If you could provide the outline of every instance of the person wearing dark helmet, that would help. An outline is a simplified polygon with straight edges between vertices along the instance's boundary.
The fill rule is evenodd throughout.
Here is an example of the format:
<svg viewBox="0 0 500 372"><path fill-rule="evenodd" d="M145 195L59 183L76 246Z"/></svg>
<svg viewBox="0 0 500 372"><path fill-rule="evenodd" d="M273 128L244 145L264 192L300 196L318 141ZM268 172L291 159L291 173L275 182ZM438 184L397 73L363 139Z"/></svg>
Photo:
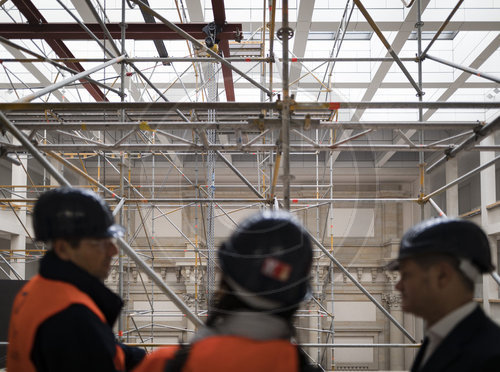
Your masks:
<svg viewBox="0 0 500 372"><path fill-rule="evenodd" d="M268 371L278 372L321 371L318 367L309 364L304 353L290 340L294 337L293 316L300 304L309 295L309 280L312 257L311 243L308 234L288 213L276 211L267 211L249 218L240 225L228 240L221 245L218 254L222 275L217 301L210 313L205 327L198 331L190 345L177 348L161 348L149 355L133 372L213 371L222 372L237 371L241 372Z"/></svg>
<svg viewBox="0 0 500 372"><path fill-rule="evenodd" d="M448 371L459 372L500 371L500 327L491 320L473 300L474 282L481 274L491 272L494 268L491 259L490 247L487 237L480 227L469 221L459 219L435 218L418 224L407 231L402 238L398 258L389 264L390 269L399 270L400 279L396 286L402 296L402 310L424 318L426 328L424 341L414 361L411 371L430 372Z"/></svg>
<svg viewBox="0 0 500 372"><path fill-rule="evenodd" d="M50 248L40 262L39 274L29 281L17 295L13 305L9 329L9 343L7 355L7 371L12 372L118 372L131 370L145 355L144 350L116 343L112 327L122 307L122 300L107 288L103 283L109 272L112 257L118 253L115 238L123 235L123 228L115 223L108 205L93 192L74 188L63 187L51 190L42 194L36 202L33 213L33 225L36 239L50 244Z"/></svg>

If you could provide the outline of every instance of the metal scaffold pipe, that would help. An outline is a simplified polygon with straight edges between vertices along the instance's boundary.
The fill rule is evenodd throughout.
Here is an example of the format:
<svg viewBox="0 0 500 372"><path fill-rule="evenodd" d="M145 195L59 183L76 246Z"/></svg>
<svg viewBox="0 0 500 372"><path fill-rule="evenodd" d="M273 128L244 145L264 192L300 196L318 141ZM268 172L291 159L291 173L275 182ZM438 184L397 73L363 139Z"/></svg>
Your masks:
<svg viewBox="0 0 500 372"><path fill-rule="evenodd" d="M224 198L159 198L125 198L125 204L152 203L179 203L182 205L205 203L239 203L260 205L262 203L262 199L258 198L242 198L238 199ZM310 205L313 203L320 203L317 205L315 204L310 207L315 207L322 203L392 203L417 202L421 199L415 198L332 198L308 199L300 198L298 199L294 199L294 205L299 205L303 204ZM0 198L0 202L18 202L18 204L25 203L33 203L37 200L33 198L20 199L4 198ZM112 199L106 198L105 200L110 203L116 203L118 199Z"/></svg>
<svg viewBox="0 0 500 372"><path fill-rule="evenodd" d="M350 122L340 121L336 122L326 121L319 121L318 129L327 129L331 128L348 129L399 129L403 130L412 129L443 130L467 130L474 129L481 126L481 123L474 121L462 122L442 121L431 122L419 121L367 122ZM140 129L145 126L144 121L103 121L81 122L77 121L51 122L20 122L16 123L16 127L21 130L82 130L86 131L103 130ZM181 121L150 121L146 124L153 130L163 129L176 130L209 129L253 131L257 130L254 121L260 119L251 117L246 121ZM264 119L263 124L265 128L274 129L281 127L281 119ZM290 123L291 128L300 129L304 127L305 123L305 119L294 117ZM243 146L253 143L257 140L253 138L251 143L243 143ZM311 129L315 125L313 120L311 120Z"/></svg>
<svg viewBox="0 0 500 372"><path fill-rule="evenodd" d="M36 112L45 110L60 111L98 112L125 109L145 114L157 111L190 110L203 110L214 109L231 112L255 111L257 115L263 110L282 110L282 102L174 102L169 102L38 102L30 103L22 102L0 103L0 111L7 111ZM329 112L339 109L414 109L420 108L427 109L500 109L500 102L455 101L451 102L445 101L403 102L399 101L393 102L361 101L341 101L332 103L308 102L293 102L292 107L295 113L320 111Z"/></svg>
<svg viewBox="0 0 500 372"><path fill-rule="evenodd" d="M36 59L31 59L15 60L21 62L25 62L29 63L36 62L45 62L49 63L58 68L64 70L73 74L78 74L79 72L64 65L57 62L69 62L65 60L63 61L59 59L52 59L36 53L29 49L22 46L16 44L5 38L0 35L0 42L6 45L8 45L21 51L31 55L37 57ZM121 92L103 83L88 77L83 78L90 82L108 90L120 95ZM96 62L106 62L108 61L97 60ZM5 62L4 58L1 62ZM16 59L11 59L12 62ZM73 62L80 62L78 61L70 61Z"/></svg>
<svg viewBox="0 0 500 372"><path fill-rule="evenodd" d="M392 62L395 60L391 57L365 57L367 58L359 57L340 57L324 58L302 57L293 58L293 62ZM416 62L416 57L400 57L400 61L412 62ZM282 60L280 57L279 61L281 62Z"/></svg>
<svg viewBox="0 0 500 372"><path fill-rule="evenodd" d="M48 151L47 154L78 174L85 178L85 179L113 197L121 201L121 198L108 188L96 180L87 173L77 167L70 162L59 155L52 151Z"/></svg>
<svg viewBox="0 0 500 372"><path fill-rule="evenodd" d="M264 197L259 192L246 178L229 160L225 158L223 154L219 151L217 149L216 153L227 166L244 182L257 197L262 198L263 201L265 201Z"/></svg>
<svg viewBox="0 0 500 372"><path fill-rule="evenodd" d="M436 211L440 217L446 217L446 215L442 210L432 198L429 198L428 200L431 205Z"/></svg>
<svg viewBox="0 0 500 372"><path fill-rule="evenodd" d="M163 281L159 275L150 268L147 265L131 247L120 237L118 240L122 249L136 264L139 267L157 284L172 302L196 325L200 326L204 324L182 301ZM62 176L33 144L5 117L4 113L0 111L0 120L4 127L8 129L30 152L49 172L60 184L69 187L72 185Z"/></svg>
<svg viewBox="0 0 500 372"><path fill-rule="evenodd" d="M216 58L204 57L128 57L124 59L126 63L145 62L169 63L182 62L198 62L202 63L213 62L217 62ZM391 57L343 57L325 58L303 57L298 57L293 59L294 62L382 62L392 62L395 60ZM272 59L268 57L226 57L225 60L229 62L242 62L247 63L252 62L273 63ZM110 58L51 58L50 60L54 62L100 62L102 63L110 60ZM34 58L6 58L1 61L7 63L13 62L26 63L50 62L46 59ZM416 57L400 57L400 60L406 62L416 62ZM282 58L277 58L275 62L282 62Z"/></svg>
<svg viewBox="0 0 500 372"><path fill-rule="evenodd" d="M427 54L425 57L436 62L452 67L482 78L498 83L500 83L500 77L495 76L487 73L484 73L476 69L464 66L442 59L438 57Z"/></svg>
<svg viewBox="0 0 500 372"><path fill-rule="evenodd" d="M448 145L419 146L383 144L370 145L362 144L351 144L340 144L333 147L329 145L301 145L290 145L290 153L309 153L318 151L327 152L333 150L370 152L381 151L425 152L433 152L450 149ZM226 152L230 151L241 152L241 147L238 143L197 145L181 144L176 143L168 144L161 143L151 144L146 144L136 143L134 144L120 144L113 147L113 152L126 151L134 153L147 153L153 151L175 151L186 154L193 151L217 150ZM37 145L38 149L44 151L81 152L93 152L97 150L110 151L109 145L101 144L76 143L74 144L55 144ZM243 152L264 151L271 151L277 148L275 144L254 144L243 149ZM493 145L487 146L483 145L469 148L466 150L473 151L500 151L500 145ZM2 146L10 152L20 151L24 150L23 146L3 143Z"/></svg>
<svg viewBox="0 0 500 372"><path fill-rule="evenodd" d="M491 122L478 129L461 143L457 146L451 149L445 150L445 155L433 164L426 169L426 172L429 173L450 158L454 157L461 151L468 149L481 139L487 136L497 129L500 125L500 116L499 116Z"/></svg>
<svg viewBox="0 0 500 372"><path fill-rule="evenodd" d="M325 248L319 240L311 234L308 234L310 238L331 261L350 279L352 283L366 295L372 302L397 328L403 332L403 333L411 342L416 343L415 339L394 317L369 293L344 266L331 254L329 250Z"/></svg>
<svg viewBox="0 0 500 372"><path fill-rule="evenodd" d="M102 49L104 51L110 56L115 57L121 53L112 53L99 38L97 38L91 30L64 4L62 0L57 0L57 1L70 16L87 32ZM92 8L93 8L91 4L87 4ZM99 18L97 14L93 14L98 18Z"/></svg>
<svg viewBox="0 0 500 372"><path fill-rule="evenodd" d="M120 54L120 50L119 49L115 43L114 39L110 33L101 17L96 9L90 0L84 0L86 3L95 20L96 20L111 46L114 51L112 55L114 54L116 56Z"/></svg>
<svg viewBox="0 0 500 372"><path fill-rule="evenodd" d="M393 59L400 68L403 73L407 78L411 85L412 85L419 95L423 94L420 88L406 68L400 59L394 51L380 29L376 24L360 0L353 0L356 5L365 18L379 38L388 51L388 52L393 58Z"/></svg>
<svg viewBox="0 0 500 372"><path fill-rule="evenodd" d="M59 82L46 87L36 92L21 98L14 103L25 103L29 102L46 94L59 89L75 81L85 77L95 72L105 68L109 66L122 61L126 56L122 55L102 64L89 69L80 73L74 75L66 79Z"/></svg>
<svg viewBox="0 0 500 372"><path fill-rule="evenodd" d="M436 33L433 38L429 43L424 51L420 55L419 59L422 59L426 57L427 53L433 44L439 37L442 32L448 24L456 12L463 2L465 0L459 0L458 2L452 11L447 18L440 27Z"/></svg>
<svg viewBox="0 0 500 372"><path fill-rule="evenodd" d="M421 19L422 12L421 5L421 0L417 0L417 21L416 25L417 31L417 55L421 57L422 49L422 29L423 23ZM419 161L420 183L419 192L421 198L424 195L425 191L425 154L421 151L419 154ZM418 86L420 90L417 94L419 102L423 102L423 96L424 92L422 90L423 77L422 60L420 57L418 60ZM425 144L425 133L423 129L418 132L419 145L422 146ZM418 120L423 122L423 109L419 107L418 112ZM422 204L421 209L421 220L425 219L424 218L424 207Z"/></svg>
<svg viewBox="0 0 500 372"><path fill-rule="evenodd" d="M203 326L204 323L199 319L175 293L165 283L159 275L146 264L134 250L130 247L126 241L119 237L118 241L122 250L135 262L137 266L141 268L148 276L167 296L188 318L192 323L198 326Z"/></svg>
<svg viewBox="0 0 500 372"><path fill-rule="evenodd" d="M327 343L299 343L296 345L303 347L310 347L333 348L406 348L415 349L421 347L421 343L410 344L406 344L368 343L364 344L360 343L355 344ZM125 343L130 346L145 347L158 347L171 346L188 345L190 344L178 343ZM1 341L0 345L2 345Z"/></svg>
<svg viewBox="0 0 500 372"><path fill-rule="evenodd" d="M363 344L351 344L329 343L324 344L320 343L302 343L297 345L299 345L302 347L315 347L338 348L358 348L356 347L365 348L411 348L415 349L420 347L421 345L420 343L410 344L369 344L371 343Z"/></svg>
<svg viewBox="0 0 500 372"><path fill-rule="evenodd" d="M493 159L470 171L458 178L444 186L432 192L424 197L423 199L424 203L434 196L439 194L445 191L449 188L469 178L500 160L500 155Z"/></svg>
<svg viewBox="0 0 500 372"><path fill-rule="evenodd" d="M252 84L267 93L268 97L272 95L272 92L263 86L226 60L201 43L189 34L174 24L169 21L143 2L139 0L130 0L140 6L142 9L158 19L162 22L168 27L175 32L201 49L213 58L214 58L219 62L232 70L244 78Z"/></svg>
<svg viewBox="0 0 500 372"><path fill-rule="evenodd" d="M268 29L269 29L269 56L270 60L269 65L269 90L272 91L273 89L273 79L274 73L273 75L274 52L275 25L276 15L276 0L269 0L270 4L269 8L270 14L270 21Z"/></svg>
<svg viewBox="0 0 500 372"><path fill-rule="evenodd" d="M0 121L5 128L28 150L57 181L60 185L67 186L71 186L69 182L65 179L43 155L20 130L16 128L14 124L10 122L3 112L0 111Z"/></svg>
<svg viewBox="0 0 500 372"><path fill-rule="evenodd" d="M500 285L500 276L497 272L493 271L490 274L491 276L497 284L499 287Z"/></svg>
<svg viewBox="0 0 500 372"><path fill-rule="evenodd" d="M14 274L18 281L19 280L23 280L23 278L8 261L4 258L2 254L0 254L0 258L2 262L8 266L8 267ZM7 277L9 277L8 273L5 270L4 272L2 267L2 270Z"/></svg>
<svg viewBox="0 0 500 372"><path fill-rule="evenodd" d="M282 178L283 188L283 206L286 210L290 210L290 108L289 85L289 64L288 49L289 45L288 40L293 34L293 31L289 28L288 21L288 0L283 0L282 5L282 27L277 33L281 33L283 41L282 78L282 91L283 95L282 110L282 117L281 138L279 147L281 148L283 172Z"/></svg>

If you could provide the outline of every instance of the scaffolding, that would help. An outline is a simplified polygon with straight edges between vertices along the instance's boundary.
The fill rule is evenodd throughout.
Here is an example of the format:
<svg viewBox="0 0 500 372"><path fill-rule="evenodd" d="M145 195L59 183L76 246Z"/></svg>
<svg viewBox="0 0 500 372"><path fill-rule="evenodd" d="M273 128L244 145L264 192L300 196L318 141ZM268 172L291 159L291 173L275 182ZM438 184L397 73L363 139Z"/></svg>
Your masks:
<svg viewBox="0 0 500 372"><path fill-rule="evenodd" d="M400 58L360 0L347 1L329 58L317 60L328 65L321 81L310 68L301 78L311 75L319 81L318 98L325 92L325 102L299 102L288 90L299 81L289 82L289 65L316 59L294 57L287 44L294 33L288 21L288 1L282 1L282 22L276 34L282 45L282 58L274 57L276 1L269 1L269 25L265 24L266 4L264 0L264 23L261 27L262 48L258 56L239 58L219 54L139 0L130 1L187 42L195 54L189 57L132 58L127 54L125 16L129 9L122 3L121 45L115 45L115 29L92 7L101 30L92 29L77 21L88 36L102 47L103 58L50 58L30 51L0 35L0 42L35 57L2 60L14 63L46 63L73 76L21 97L12 102L0 103L0 124L8 133L0 142L1 156L16 166L21 155L29 154L50 175L41 177L32 168L23 170L30 179L30 185L3 185L0 201L16 217L21 209L29 214L37 195L55 183L94 188L108 201L129 233L120 241L121 251L108 282L127 301L117 329L118 338L150 347L170 343L172 336L185 343L209 311L216 286L217 266L215 251L221 237L216 229L231 231L243 215L264 208L285 208L302 218L315 245L314 297L297 315L298 330L310 357L327 368L333 367L335 349L355 346L335 341L335 291L347 281L356 287L404 337L401 342L358 344L354 347L385 348L415 348L419 340L391 310L392 299L375 297L363 283L366 272L358 267L355 273L337 258L337 248L341 248L342 240L334 236L336 206L389 208L404 204L421 205L421 218L427 204L437 215L445 215L434 197L496 164L500 156L492 158L445 185L431 190L425 182L426 175L462 152L499 152L500 145L479 143L498 129L500 119L465 121L428 121L423 110L454 109L499 110L500 102L423 101L422 65L426 58L499 83L498 77L428 55L429 49L460 6L461 0L422 53L421 0L415 1L418 49L416 58ZM418 194L373 189L349 191L336 189L336 162L341 153L354 158L361 153L416 153L418 160L409 175L418 179ZM335 101L332 94L335 86L332 76L335 64L350 61L396 63L417 95L418 101L409 102ZM138 66L147 62L171 64L190 62L197 73L195 101L185 87L186 101L170 102L160 88ZM355 6L387 49L389 56L376 58L340 58L339 53ZM261 91L260 102L220 102L219 74L237 76ZM17 252L10 250L0 253L0 268L7 276L20 277L11 263L38 260L44 250L34 242L25 223L17 217L33 248ZM98 102L40 101L43 97L75 83L86 89ZM360 121L360 115L367 110L418 110L417 121ZM119 70L120 89L89 77L93 73L111 66ZM239 62L253 62L260 67L260 83L235 65ZM274 94L275 87L273 65L280 69L282 86L279 97ZM416 82L403 64L407 61L418 62L418 78ZM81 62L100 63L87 71L64 66ZM293 170L292 162L307 161L315 164L314 169ZM136 102L126 99L125 88L130 92L142 85L143 89ZM375 133L393 129L402 143ZM450 134L437 140L423 136L434 131ZM27 196L19 198L14 191L25 186ZM370 269L373 283L384 273ZM267 35L269 42L268 56L263 55ZM165 306L163 293L176 308ZM224 84L226 96L230 96L231 84ZM361 177L351 169L345 177ZM247 171L246 162L258 171ZM418 143L410 139L418 131ZM176 78L183 85L183 73ZM151 102L139 102L148 95ZM110 92L120 98L111 100Z"/></svg>

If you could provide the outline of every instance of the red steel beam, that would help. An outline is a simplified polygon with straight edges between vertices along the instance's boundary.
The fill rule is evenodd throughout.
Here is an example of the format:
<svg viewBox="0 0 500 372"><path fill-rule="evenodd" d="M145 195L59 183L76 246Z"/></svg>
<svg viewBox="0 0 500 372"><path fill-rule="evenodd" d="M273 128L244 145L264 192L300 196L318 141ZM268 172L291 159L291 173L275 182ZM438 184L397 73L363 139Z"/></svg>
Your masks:
<svg viewBox="0 0 500 372"><path fill-rule="evenodd" d="M214 18L214 22L218 25L223 27L226 21L225 7L224 0L212 0L212 6Z"/></svg>
<svg viewBox="0 0 500 372"><path fill-rule="evenodd" d="M46 20L43 16L31 1L32 0L12 0L15 5L28 21L29 23L22 26L32 26L43 27L48 24ZM60 58L75 58L71 52L63 42L57 38L46 38L46 41L49 45ZM109 101L97 85L90 83L84 79L79 80L96 101ZM71 68L77 71L84 71L83 66L77 62L67 62L66 65ZM41 37L28 37L31 39L38 39ZM0 30L2 30L4 26L0 26Z"/></svg>
<svg viewBox="0 0 500 372"><path fill-rule="evenodd" d="M223 65L222 68L223 77L226 96L227 101L235 101L235 97L233 77L231 69ZM226 58L230 57L229 45L227 40L221 40L219 44L220 49L223 53L223 57Z"/></svg>
<svg viewBox="0 0 500 372"><path fill-rule="evenodd" d="M8 39L48 39L71 40L91 40L92 38L78 24L74 23L12 24L0 23L0 35ZM126 39L141 40L183 40L183 38L163 24L132 23L127 25L126 35ZM206 24L193 24L178 24L176 25L196 38L204 40L206 36L202 29ZM237 30L242 31L242 24L226 24L223 31L217 37L222 40L231 40L235 39ZM113 38L118 40L121 39L121 32L119 23L111 23L106 25ZM85 24L100 40L106 38L99 24Z"/></svg>
<svg viewBox="0 0 500 372"><path fill-rule="evenodd" d="M212 6L214 18L214 21L219 27L220 25L225 33L227 29L225 9L224 0L212 0ZM223 65L222 70L227 101L235 101L234 83L233 80L232 70L227 67L228 66ZM217 37L221 40L219 43L220 50L222 51L224 58L230 57L230 53L228 40L221 38L220 33ZM243 30L240 26L239 31Z"/></svg>

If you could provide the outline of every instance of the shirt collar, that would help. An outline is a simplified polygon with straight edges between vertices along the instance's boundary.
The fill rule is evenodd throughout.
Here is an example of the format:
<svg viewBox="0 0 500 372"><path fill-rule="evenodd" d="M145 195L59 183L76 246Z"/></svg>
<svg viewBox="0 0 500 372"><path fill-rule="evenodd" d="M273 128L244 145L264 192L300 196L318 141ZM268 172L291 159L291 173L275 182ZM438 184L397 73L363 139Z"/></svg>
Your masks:
<svg viewBox="0 0 500 372"><path fill-rule="evenodd" d="M430 338L438 338L442 339L448 335L455 326L474 311L478 305L475 302L471 301L456 309L437 322L425 332Z"/></svg>

